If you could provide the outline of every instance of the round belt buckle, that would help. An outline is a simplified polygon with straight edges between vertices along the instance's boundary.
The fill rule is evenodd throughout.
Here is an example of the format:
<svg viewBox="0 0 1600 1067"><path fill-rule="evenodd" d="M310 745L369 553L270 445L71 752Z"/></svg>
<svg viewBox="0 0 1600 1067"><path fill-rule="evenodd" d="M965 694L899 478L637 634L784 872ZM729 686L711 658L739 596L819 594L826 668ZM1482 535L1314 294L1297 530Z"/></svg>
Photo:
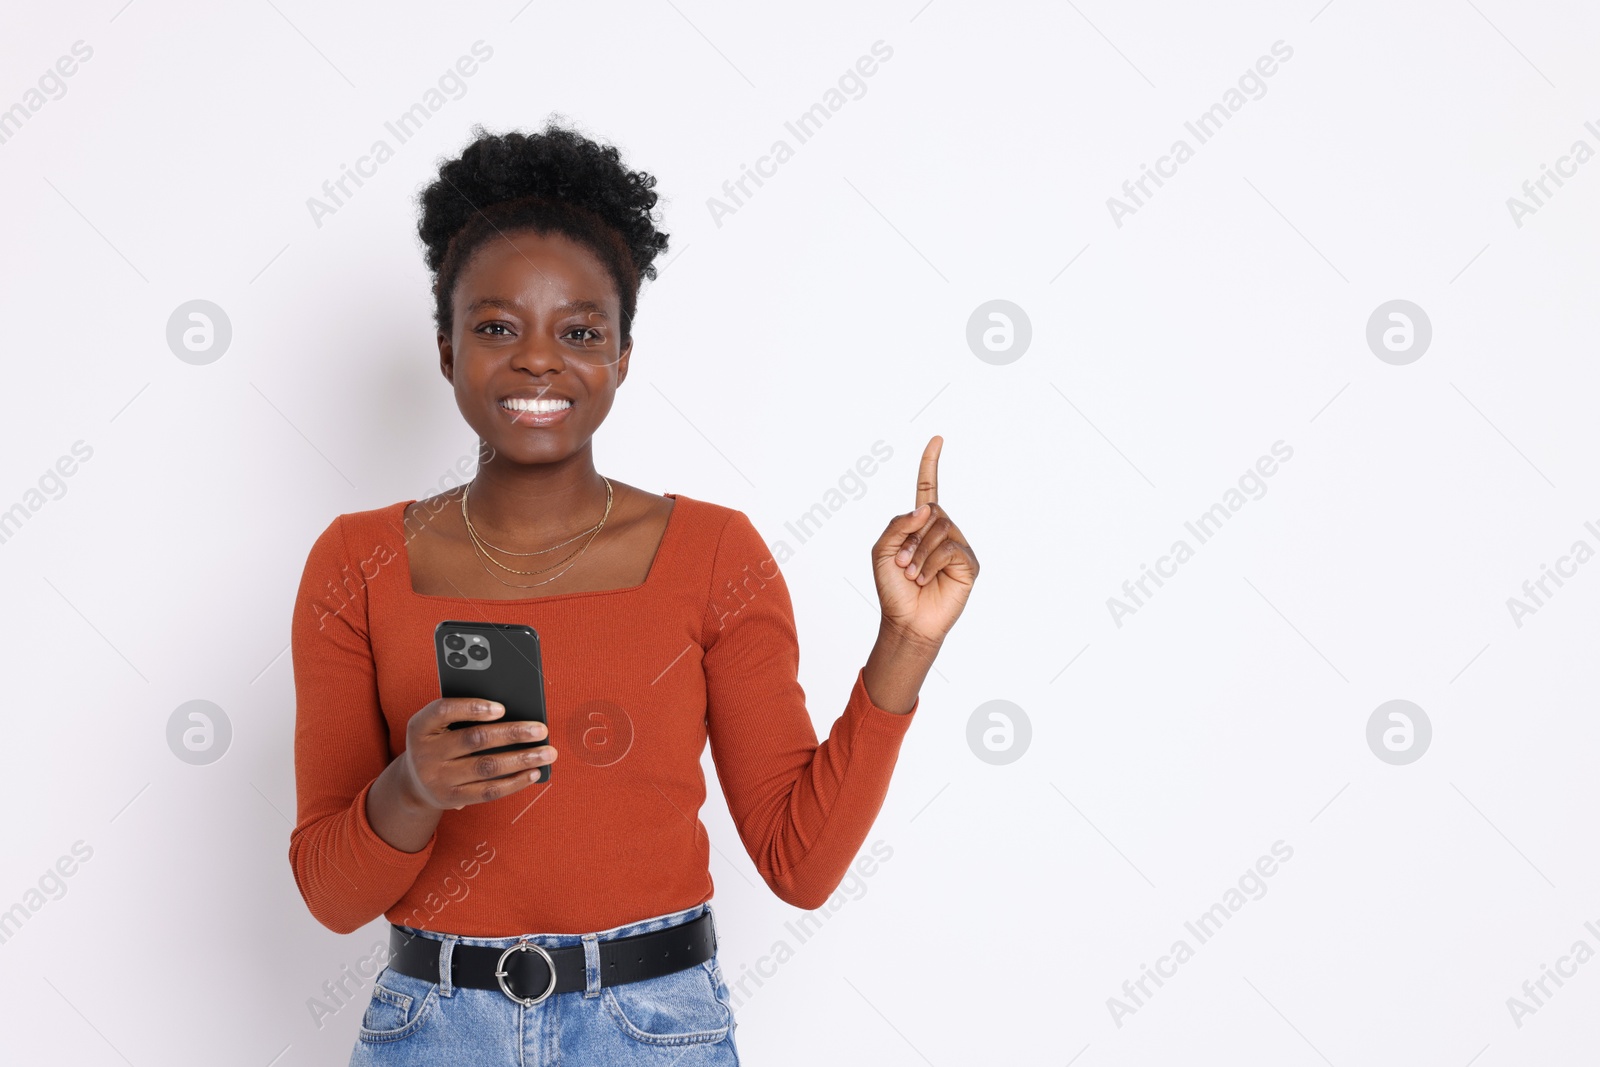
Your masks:
<svg viewBox="0 0 1600 1067"><path fill-rule="evenodd" d="M538 1004L549 997L554 991L557 983L557 976L554 962L550 955L539 945L530 941L522 940L506 949L499 958L495 974L500 987L508 998L526 1007ZM506 960L512 953L521 951L535 951L545 960L550 973L549 986L538 996L529 998L517 996L506 983L509 973L505 967Z"/></svg>

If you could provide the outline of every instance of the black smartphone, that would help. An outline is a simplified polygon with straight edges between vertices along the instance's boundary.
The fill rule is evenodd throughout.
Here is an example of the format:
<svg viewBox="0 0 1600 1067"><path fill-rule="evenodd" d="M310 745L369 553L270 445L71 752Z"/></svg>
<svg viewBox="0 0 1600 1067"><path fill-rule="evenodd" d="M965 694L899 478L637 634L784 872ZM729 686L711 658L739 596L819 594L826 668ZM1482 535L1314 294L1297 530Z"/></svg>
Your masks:
<svg viewBox="0 0 1600 1067"><path fill-rule="evenodd" d="M503 716L490 722L537 721L548 725L539 638L534 628L519 624L443 621L436 626L435 639L441 698L484 698L502 704L506 709ZM511 744L480 750L485 753L517 751L549 744L548 736L543 740ZM552 766L542 765L537 783L549 782ZM450 729L459 729L485 720L452 722Z"/></svg>

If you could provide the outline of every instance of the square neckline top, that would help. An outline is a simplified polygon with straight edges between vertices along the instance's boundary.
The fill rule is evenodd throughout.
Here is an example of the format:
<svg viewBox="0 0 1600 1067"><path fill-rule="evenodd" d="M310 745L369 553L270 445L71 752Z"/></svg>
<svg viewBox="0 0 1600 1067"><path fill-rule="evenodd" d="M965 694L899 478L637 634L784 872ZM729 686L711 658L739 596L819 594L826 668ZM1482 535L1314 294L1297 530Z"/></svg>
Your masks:
<svg viewBox="0 0 1600 1067"><path fill-rule="evenodd" d="M405 591L416 599L478 604L532 604L573 598L643 591L650 587L662 565L663 557L676 548L676 538L679 512L684 509L678 493L664 493L660 496L672 499L674 503L644 580L633 586L599 590L582 590L528 597L504 598L470 597L420 593L414 588L408 537L402 537L400 553L405 564ZM403 530L406 510L418 500L406 500L393 506L395 521L390 524Z"/></svg>

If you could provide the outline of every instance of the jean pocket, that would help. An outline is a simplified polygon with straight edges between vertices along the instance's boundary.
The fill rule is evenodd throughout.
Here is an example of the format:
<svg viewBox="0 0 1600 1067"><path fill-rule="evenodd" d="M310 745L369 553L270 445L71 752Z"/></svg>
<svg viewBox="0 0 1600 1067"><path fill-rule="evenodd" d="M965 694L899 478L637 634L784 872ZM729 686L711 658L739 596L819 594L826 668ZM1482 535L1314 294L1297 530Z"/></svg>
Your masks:
<svg viewBox="0 0 1600 1067"><path fill-rule="evenodd" d="M737 1021L732 1003L731 992L724 980L720 967L720 961L715 957L703 965L709 970L717 999L727 1008L730 1018L730 1025L737 1027Z"/></svg>
<svg viewBox="0 0 1600 1067"><path fill-rule="evenodd" d="M371 1043L391 1042L411 1036L426 1024L438 1008L438 985L400 973L386 966L377 976L372 995L358 1031L358 1039Z"/></svg>
<svg viewBox="0 0 1600 1067"><path fill-rule="evenodd" d="M721 995L713 961L708 961L669 974L650 979L603 988L602 996L607 1012L625 1035L638 1042L654 1045L708 1044L723 1040L729 1035L733 1022L732 1011Z"/></svg>

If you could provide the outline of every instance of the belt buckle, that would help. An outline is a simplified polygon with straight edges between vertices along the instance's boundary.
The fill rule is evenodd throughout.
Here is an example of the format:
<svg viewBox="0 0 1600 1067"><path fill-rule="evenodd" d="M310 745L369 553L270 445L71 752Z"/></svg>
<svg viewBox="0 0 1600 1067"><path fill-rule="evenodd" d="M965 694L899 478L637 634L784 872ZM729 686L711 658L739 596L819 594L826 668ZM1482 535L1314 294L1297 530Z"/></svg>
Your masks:
<svg viewBox="0 0 1600 1067"><path fill-rule="evenodd" d="M525 1007L536 1005L548 998L554 992L557 981L556 967L552 958L542 947L531 941L525 936L516 944L509 947L500 955L495 973L499 986L507 997ZM545 960L550 973L550 981L545 991L536 997L527 998L516 995L508 985L506 980L509 974L505 967L506 960L512 953L521 951L535 951Z"/></svg>

